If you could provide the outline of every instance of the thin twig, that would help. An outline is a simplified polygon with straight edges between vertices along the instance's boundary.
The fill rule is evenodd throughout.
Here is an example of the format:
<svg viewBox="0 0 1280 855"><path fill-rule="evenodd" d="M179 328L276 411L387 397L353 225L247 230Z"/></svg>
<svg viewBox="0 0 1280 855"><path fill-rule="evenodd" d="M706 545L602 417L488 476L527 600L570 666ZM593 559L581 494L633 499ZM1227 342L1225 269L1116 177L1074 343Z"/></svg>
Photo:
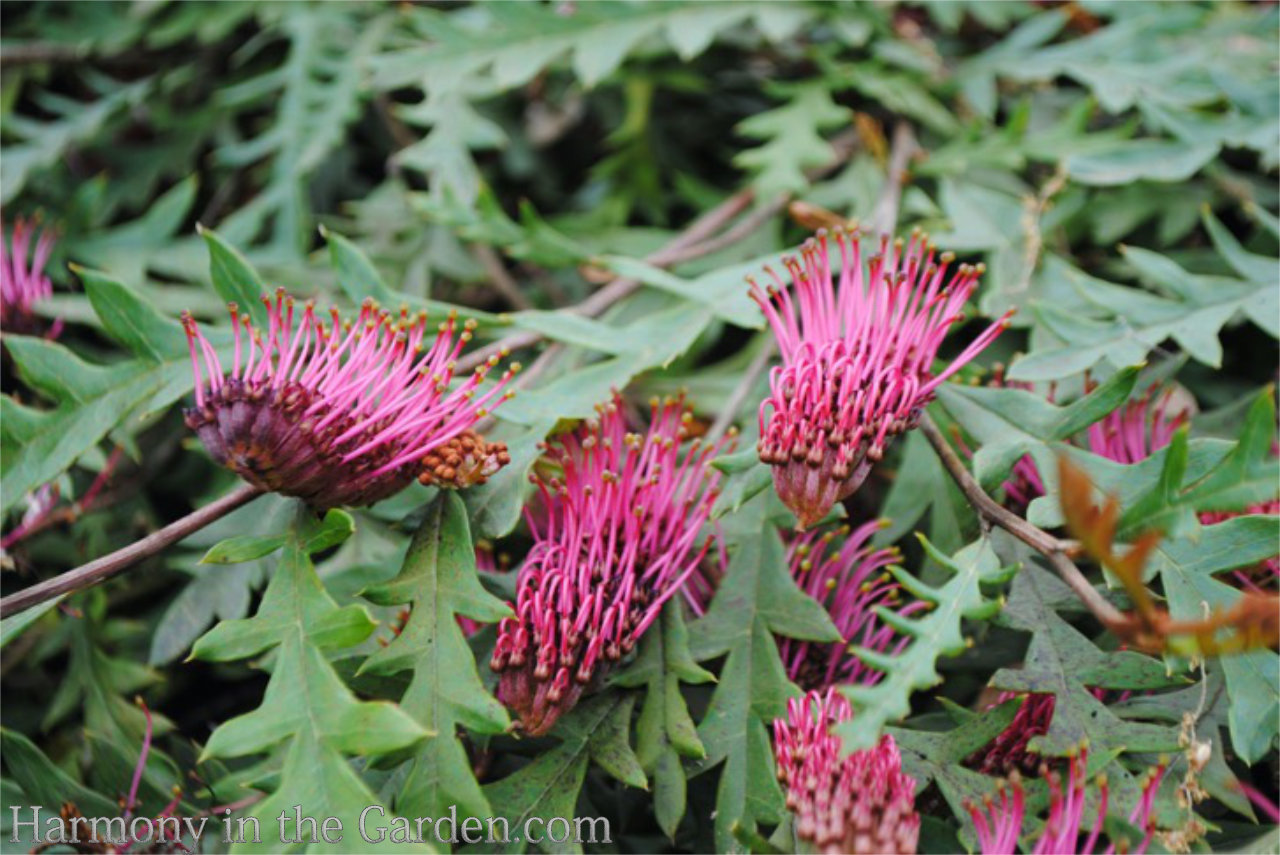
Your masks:
<svg viewBox="0 0 1280 855"><path fill-rule="evenodd" d="M775 351L774 339L770 336L750 364L711 426L708 430L706 440L713 444L721 438L731 425L761 376L767 369Z"/></svg>
<svg viewBox="0 0 1280 855"><path fill-rule="evenodd" d="M903 186L907 176L907 170L911 159L921 150L910 125L905 121L899 121L896 125L893 134L885 184L867 224L873 234L889 233L894 230L898 217Z"/></svg>
<svg viewBox="0 0 1280 855"><path fill-rule="evenodd" d="M79 567L0 599L0 618L6 618L58 596L82 590L102 582L210 524L263 493L259 488L243 484L232 492L128 546Z"/></svg>
<svg viewBox="0 0 1280 855"><path fill-rule="evenodd" d="M477 243L473 247L473 254L484 270L494 288L514 309L521 310L533 309L534 305L522 291L519 284L507 270L499 256L491 246Z"/></svg>
<svg viewBox="0 0 1280 855"><path fill-rule="evenodd" d="M779 213L788 203L790 195L782 194L763 206L753 211L720 235L671 254L665 261L664 266L672 265L709 255L731 246L752 234Z"/></svg>
<svg viewBox="0 0 1280 855"><path fill-rule="evenodd" d="M7 45L0 53L0 67L7 67L30 64L68 62L81 60L88 56L88 51L78 46L58 43L33 43Z"/></svg>
<svg viewBox="0 0 1280 855"><path fill-rule="evenodd" d="M1125 617L1093 587L1068 556L1075 545L1049 534L996 502L982 488L970 473L929 415L924 413L918 425L947 471L969 503L987 522L999 526L1043 555L1063 580L1099 620L1109 628L1125 624Z"/></svg>

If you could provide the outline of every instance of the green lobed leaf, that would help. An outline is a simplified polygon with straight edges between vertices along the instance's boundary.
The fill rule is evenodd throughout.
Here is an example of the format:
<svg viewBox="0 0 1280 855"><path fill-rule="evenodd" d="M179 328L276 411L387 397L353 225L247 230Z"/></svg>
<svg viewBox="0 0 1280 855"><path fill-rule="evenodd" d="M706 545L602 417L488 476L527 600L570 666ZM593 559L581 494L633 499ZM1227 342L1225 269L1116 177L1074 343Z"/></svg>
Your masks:
<svg viewBox="0 0 1280 855"><path fill-rule="evenodd" d="M317 576L309 554L310 548L331 546L336 541L323 531L345 530L350 517L340 511L332 518L338 522L334 529L307 519L308 511L302 509L300 522L292 528L257 612L252 618L221 621L195 643L191 658L213 661L223 661L247 657L279 644L298 632L320 647L342 647L360 642L372 632L376 624L365 608L356 604L339 607Z"/></svg>
<svg viewBox="0 0 1280 855"><path fill-rule="evenodd" d="M0 751L9 777L20 785L27 801L25 806L42 806L48 815L56 816L64 803L70 802L76 805L85 816L115 816L119 808L114 800L85 786L56 765L32 742L19 732L6 728L0 728Z"/></svg>
<svg viewBox="0 0 1280 855"><path fill-rule="evenodd" d="M471 761L457 734L460 728L488 734L503 733L511 723L505 710L484 688L477 673L477 665L457 619L460 615L490 624L510 615L510 608L484 590L479 581L465 506L456 491L440 491L426 510L426 514L411 543L400 573L393 579L365 589L361 595L380 605L410 605L411 612L399 635L364 661L357 674L389 675L412 669L414 675L400 702L400 708L436 736L415 750L411 767L396 800L396 809L410 816L441 816L454 804L462 816L486 817L493 813L476 780Z"/></svg>
<svg viewBox="0 0 1280 855"><path fill-rule="evenodd" d="M365 756L390 752L411 746L434 733L423 728L399 707L384 701L360 702L343 683L319 649L295 626L290 627L280 642L272 676L260 706L253 711L228 720L215 729L204 748L203 757L235 757L262 752L288 738L296 744L308 738L340 752Z"/></svg>
<svg viewBox="0 0 1280 855"><path fill-rule="evenodd" d="M262 832L260 840L247 840L233 844L231 853L269 853L292 852L341 853L392 852L423 853L442 851L432 840L432 826L424 826L424 839L398 840L396 819L336 749L318 738L312 730L302 729L287 751L278 787L266 798L251 807L245 815L257 819ZM295 818L299 815L316 818L316 834L312 837L309 824L301 831ZM405 827L416 837L417 825L410 820ZM330 816L338 821L326 828L321 824ZM282 827L279 816L287 818Z"/></svg>
<svg viewBox="0 0 1280 855"><path fill-rule="evenodd" d="M914 779L917 794L936 783L953 814L960 819L963 827L970 829L972 822L964 805L967 800L979 805L995 788L992 778L967 768L963 764L968 757L986 746L1009 726L1022 703L1023 698L1013 698L980 713L972 715L964 724L946 731L932 732L889 727L888 732L894 739L901 753L903 771Z"/></svg>
<svg viewBox="0 0 1280 855"><path fill-rule="evenodd" d="M841 637L822 606L802 592L791 577L778 533L766 516L767 502L757 497L724 522L731 563L706 614L691 627L692 653L698 661L727 655L709 705L697 731L707 757L689 764L691 778L723 764L716 796L715 835L717 850L732 851L737 845L733 827L753 828L759 822L775 824L783 817L784 803L774 773L768 729L773 720L785 714L786 701L799 693L788 678L778 652L774 634L816 641L839 641Z"/></svg>
<svg viewBox="0 0 1280 855"><path fill-rule="evenodd" d="M178 323L164 316L123 283L107 274L71 265L71 269L80 277L91 304L107 333L139 358L156 363L179 358L187 352L186 337Z"/></svg>
<svg viewBox="0 0 1280 855"><path fill-rule="evenodd" d="M200 560L200 564L215 564L226 565L242 563L270 555L283 547L290 537L288 534L262 536L248 535L234 537L220 542L210 548Z"/></svg>
<svg viewBox="0 0 1280 855"><path fill-rule="evenodd" d="M960 426L979 441L980 445L974 457L974 473L986 490L991 491L1008 477L1015 463L1028 453L1032 456L1050 494L1056 494L1056 459L1050 443L1067 440L1127 401L1137 380L1138 368L1132 367L1118 372L1091 392L1065 406L1056 405L1035 392L1013 388L975 387L954 383L943 384L938 390L938 399Z"/></svg>
<svg viewBox="0 0 1280 855"><path fill-rule="evenodd" d="M707 756L680 689L680 683L700 684L715 680L714 676L696 664L690 652L688 635L681 612L681 604L673 600L664 605L659 621L642 639L638 655L632 664L613 678L613 684L628 687L647 686L646 694L636 725L637 736L636 753L640 766L654 781L654 809L659 825L672 841L686 809L687 782L681 758L700 760Z"/></svg>
<svg viewBox="0 0 1280 855"><path fill-rule="evenodd" d="M275 99L273 114L257 134L247 139L229 139L217 148L214 155L221 164L240 168L264 159L270 164L266 182L260 190L223 223L224 233L246 241L266 227L270 235L267 255L289 259L301 257L311 238L312 216L307 196L310 180L346 140L346 127L357 119L368 89L363 84L364 64L380 45L390 20L387 15L365 16L356 7L339 4L281 6L273 33L286 38L288 46L280 63L261 74L220 90L215 99L224 110L256 104L268 97Z"/></svg>
<svg viewBox="0 0 1280 855"><path fill-rule="evenodd" d="M1276 555L1280 524L1274 516L1250 515L1203 527L1195 538L1184 536L1161 541L1152 557L1152 569L1159 574L1174 619L1197 620L1205 618L1206 608L1213 611L1230 609L1242 595L1238 589L1216 575L1239 568L1248 568ZM1276 673L1274 652L1265 649L1221 657L1220 662L1230 700L1227 720L1234 749L1248 763L1255 763L1280 741L1280 674Z"/></svg>
<svg viewBox="0 0 1280 855"><path fill-rule="evenodd" d="M1000 603L984 596L980 587L1005 582L1017 568L1001 566L989 542L985 537L968 545L951 557L942 554L926 538L919 538L929 556L951 575L940 587L929 586L899 568L891 568L892 574L911 595L933 605L919 617L895 618L894 626L912 639L900 653L892 655L874 653L860 648L859 653L867 663L884 672L884 677L872 686L847 686L840 688L856 710L853 718L835 728L848 750L859 750L873 746L885 725L905 717L910 711L910 698L915 691L936 685L943 680L937 669L937 660L943 656L955 656L967 649L961 622L966 618L989 617L1000 609Z"/></svg>
<svg viewBox="0 0 1280 855"><path fill-rule="evenodd" d="M804 169L824 164L832 159L832 148L819 132L847 124L850 110L834 102L829 86L822 82L800 84L786 94L788 99L779 107L753 115L740 123L735 130L743 136L765 141L764 145L741 152L734 159L735 165L755 173L754 184L762 198L770 198L780 193L801 191L810 185Z"/></svg>
<svg viewBox="0 0 1280 855"><path fill-rule="evenodd" d="M1021 668L1004 668L993 676L992 685L1003 690L1055 695L1055 708L1048 732L1031 740L1030 749L1057 757L1069 753L1087 739L1091 749L1156 752L1177 750L1177 733L1171 729L1121 720L1090 690L1096 688L1115 690L1153 690L1179 685L1184 681L1168 675L1162 661L1132 652L1105 653L1057 614L1052 604L1061 598L1063 583L1033 560L1025 564L1015 578L1001 621L1008 625L1034 634Z"/></svg>
<svg viewBox="0 0 1280 855"><path fill-rule="evenodd" d="M5 489L0 496L0 509L6 510L32 490L68 469L112 430L133 416L163 409L188 392L193 384L189 356L174 348L168 325L136 297L124 284L98 275L85 282L106 314L103 323L119 337L144 351L145 357L107 365L88 363L65 347L49 340L6 334L5 346L25 384L56 402L53 410L39 410L21 405L9 397L0 398L0 461L5 473Z"/></svg>
<svg viewBox="0 0 1280 855"><path fill-rule="evenodd" d="M1088 370L1104 360L1117 368L1143 361L1150 350L1169 337L1181 345L1192 358L1211 367L1221 366L1222 350L1219 339L1222 327L1242 312L1272 336L1280 332L1274 318L1280 311L1280 293L1271 281L1252 281L1192 274L1168 258L1133 248L1125 249L1126 260L1143 276L1170 294L1165 297L1091 277L1074 277L1072 282L1093 310L1094 318L1064 311L1043 302L1035 306L1037 321L1052 334L1053 344L1035 349L1014 363L1008 375L1017 380L1053 380Z"/></svg>
<svg viewBox="0 0 1280 855"><path fill-rule="evenodd" d="M925 437L919 431L911 431L902 443L900 463L881 507L881 515L888 524L875 535L874 543L881 546L893 543L916 528L924 516L928 515L928 538L943 552L954 552L964 545L963 532L971 529L974 513L945 470Z"/></svg>
<svg viewBox="0 0 1280 855"><path fill-rule="evenodd" d="M551 735L561 739L560 744L542 753L532 762L513 773L485 787L485 794L497 812L517 834L497 851L517 853L526 852L534 848L547 853L561 852L578 853L584 851L577 841L598 842L596 820L591 817L575 817L577 803L589 763L593 759L612 774L643 786L644 777L627 741L627 728L635 698L633 693L603 692L581 702L558 721ZM542 830L556 817L574 817L582 837L558 843L543 837L541 843L522 838L518 832L526 827L530 819L540 820Z"/></svg>
<svg viewBox="0 0 1280 855"><path fill-rule="evenodd" d="M97 99L89 102L81 102L47 93L35 99L46 114L52 114L48 120L38 120L29 116L20 116L6 110L7 135L12 134L16 139L6 145L3 167L0 171L0 202L9 203L34 175L57 164L71 147L91 139L118 114L141 101L151 90L155 81L151 76L125 84L114 81L101 75L94 75L89 79Z"/></svg>
<svg viewBox="0 0 1280 855"><path fill-rule="evenodd" d="M268 290L257 272L240 251L213 230L198 225L197 230L206 243L209 257L209 272L214 289L225 302L237 304L243 312L248 314L260 329L267 329L267 313L261 299L268 294Z"/></svg>

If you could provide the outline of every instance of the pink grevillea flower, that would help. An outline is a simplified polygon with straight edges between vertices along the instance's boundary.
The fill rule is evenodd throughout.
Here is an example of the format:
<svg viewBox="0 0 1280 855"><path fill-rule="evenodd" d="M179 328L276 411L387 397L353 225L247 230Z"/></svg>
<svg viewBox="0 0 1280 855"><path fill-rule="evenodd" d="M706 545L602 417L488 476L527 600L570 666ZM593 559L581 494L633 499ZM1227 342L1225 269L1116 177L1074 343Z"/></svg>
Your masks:
<svg viewBox="0 0 1280 855"><path fill-rule="evenodd" d="M53 248L54 238L50 231L39 232L37 227L21 219L13 227L11 240L0 240L0 329L21 334L31 334L43 330L47 324L33 312L35 304L52 296L52 284L44 270ZM49 337L56 337L61 328L60 319L47 329Z"/></svg>
<svg viewBox="0 0 1280 855"><path fill-rule="evenodd" d="M1128 465L1140 462L1170 444L1174 434L1190 417L1186 406L1174 406L1175 388L1169 387L1162 393L1153 385L1142 397L1128 402L1089 427L1086 433L1075 440L1075 444L1109 460ZM1010 477L1003 486L1009 503L1016 508L1025 508L1035 498L1044 495L1045 489L1034 460L1028 455L1020 459L1014 466ZM1004 380L998 374L994 385L1030 390L1032 385ZM1051 402L1055 395L1051 388L1048 398Z"/></svg>
<svg viewBox="0 0 1280 855"><path fill-rule="evenodd" d="M1049 815L1042 834L1031 851L1044 855L1090 854L1096 852L1110 805L1110 792L1105 775L1098 778L1099 804L1090 829L1085 828L1087 749L1083 748L1068 759L1068 775L1065 784L1057 771L1046 773L1050 791ZM985 797L981 806L969 801L965 806L973 820L982 855L1015 855L1024 817L1025 803L1020 775L1013 773L1007 784L1000 782L995 798ZM1126 816L1128 823L1141 830L1144 836L1138 841L1110 841L1103 853L1119 852L1144 853L1156 830L1151 818L1154 799L1164 771L1162 763L1150 771L1143 785L1139 800Z"/></svg>
<svg viewBox="0 0 1280 855"><path fill-rule="evenodd" d="M915 232L908 243L883 237L879 252L864 264L857 232L821 232L802 247L800 259L783 259L793 284L788 285L771 269L767 269L774 282L764 290L751 279L751 293L773 329L784 364L770 373L771 395L761 405L759 459L772 466L777 494L796 515L802 529L821 521L836 502L855 492L894 437L914 427L923 408L933 399L937 387L987 347L1006 326L1008 315L985 330L944 369L933 375L933 362L948 330L963 318L961 309L976 287L983 266L961 265L948 280L951 253L937 254L925 235ZM834 277L829 256L830 240L836 241L841 257L841 273Z"/></svg>
<svg viewBox="0 0 1280 855"><path fill-rule="evenodd" d="M525 512L535 542L518 575L515 617L502 620L490 667L501 675L497 696L518 714L521 728L533 735L543 734L575 703L596 674L630 652L668 599L679 591L707 553L714 538L700 536L717 494L720 477L708 464L722 443L685 442L691 417L680 398L652 402L652 419L646 435L628 432L621 398L615 394L613 401L597 408L599 417L546 445L546 473L531 475L540 495L537 512Z"/></svg>
<svg viewBox="0 0 1280 855"><path fill-rule="evenodd" d="M920 600L900 607L900 587L883 569L901 558L895 548L877 549L870 545L870 538L884 523L875 520L852 530L847 526L825 532L814 530L792 537L787 550L789 568L798 585L827 609L844 641L833 643L818 643L780 637L779 649L790 678L803 689L825 688L837 684L874 684L884 675L868 665L854 652L857 647L881 653L897 653L909 640L884 622L876 613L878 606L893 609L905 616L927 608Z"/></svg>
<svg viewBox="0 0 1280 855"><path fill-rule="evenodd" d="M235 342L231 368L226 371L216 351L187 314L184 318L196 380L195 406L185 412L186 420L215 459L260 488L303 499L315 508L368 505L398 492L416 477L436 486L461 487L482 482L510 459L503 444L485 442L471 427L513 392L503 390L520 366L513 364L493 387L481 392L480 385L499 359L495 356L451 390L455 360L472 335L473 321L459 335L455 316L450 315L430 338L425 313L391 315L367 300L355 322L343 323L334 308L327 324L309 302L297 313L293 299L278 291L274 300L263 297L270 324L264 336L233 303L230 307Z"/></svg>
<svg viewBox="0 0 1280 855"><path fill-rule="evenodd" d="M1022 696L1022 701L1011 723L989 743L973 753L964 761L966 766L989 775L1008 775L1016 772L1034 777L1045 769L1043 756L1030 750L1029 742L1049 732L1056 705L1056 695L1041 693L1030 693ZM1122 702L1133 694L1128 691L1116 691L1095 687L1088 690L1098 701ZM1016 692L1004 691L986 709L995 707L1019 696Z"/></svg>
<svg viewBox="0 0 1280 855"><path fill-rule="evenodd" d="M1186 407L1176 408L1172 405L1175 389L1169 386L1162 394L1153 385L1142 398L1130 401L1089 427L1087 433L1087 446L1093 453L1121 464L1138 463L1169 445L1175 433L1190 418Z"/></svg>
<svg viewBox="0 0 1280 855"><path fill-rule="evenodd" d="M875 747L844 756L842 741L831 729L852 716L850 704L835 688L812 692L788 702L787 716L773 722L776 771L785 792L787 808L793 813L795 836L819 853L915 853L921 822L914 803L915 781L902 772L900 755L892 737L885 733Z"/></svg>

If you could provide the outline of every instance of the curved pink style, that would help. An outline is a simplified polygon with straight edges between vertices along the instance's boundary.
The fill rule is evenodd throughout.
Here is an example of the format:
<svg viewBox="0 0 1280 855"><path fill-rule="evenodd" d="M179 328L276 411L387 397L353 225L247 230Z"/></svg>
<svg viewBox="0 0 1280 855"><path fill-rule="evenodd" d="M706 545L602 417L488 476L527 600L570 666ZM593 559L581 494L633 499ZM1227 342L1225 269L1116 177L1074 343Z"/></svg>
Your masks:
<svg viewBox="0 0 1280 855"><path fill-rule="evenodd" d="M760 405L759 459L772 466L777 494L796 515L801 529L817 524L838 501L855 492L894 437L914 427L922 410L933 398L937 387L986 348L1006 326L1010 312L986 329L943 370L933 374L935 357L949 329L964 318L961 309L976 287L983 266L961 265L949 279L950 253L938 254L925 235L915 231L908 243L882 236L879 252L864 262L857 232L820 232L802 246L800 259L784 258L792 282L789 286L770 268L773 283L764 289L751 280L751 294L769 322L781 352L782 366L770 371L771 395ZM833 239L840 252L840 274L833 274L828 248Z"/></svg>
<svg viewBox="0 0 1280 855"><path fill-rule="evenodd" d="M196 380L195 406L185 411L186 420L215 459L258 487L303 499L316 508L368 505L398 492L419 474L426 455L465 436L467 449L489 449L466 436L474 424L513 392L503 391L520 366L513 365L486 391L480 385L499 359L495 356L451 390L455 362L475 325L469 320L459 334L454 314L438 325L432 338L425 313L392 315L366 300L356 321L344 323L334 308L325 322L309 301L297 312L294 300L280 290L273 299L262 297L270 321L264 335L235 304L229 305L235 344L229 371L190 315L183 315ZM467 461L473 484L502 465L496 450L490 459Z"/></svg>
<svg viewBox="0 0 1280 855"><path fill-rule="evenodd" d="M847 526L825 532L812 530L791 538L787 551L789 568L799 587L825 607L844 641L829 644L779 637L779 651L790 678L803 689L824 688L838 684L874 684L884 675L864 662L854 650L861 648L879 653L897 654L909 641L881 619L875 609L886 607L905 617L927 608L919 600L900 605L901 588L884 569L901 557L895 548L877 549L870 545L871 536L884 525L879 521L872 521L852 530Z"/></svg>
<svg viewBox="0 0 1280 855"><path fill-rule="evenodd" d="M914 802L915 781L901 770L901 758L893 738L885 733L874 748L844 755L842 741L831 729L852 716L850 704L834 687L814 692L789 700L786 717L773 722L777 774L785 794L787 808L793 813L795 836L820 853L915 853L921 824Z"/></svg>
<svg viewBox="0 0 1280 855"><path fill-rule="evenodd" d="M517 713L524 731L534 735L545 733L576 701L598 671L630 652L668 599L679 591L709 550L714 537L700 537L717 495L720 475L708 465L722 443L684 442L690 417L682 399L653 400L651 423L645 435L628 431L621 398L616 393L611 403L597 407L598 417L548 444L542 473L530 475L539 492L538 513L525 512L535 543L518 574L515 617L502 620L490 667L501 675L497 696Z"/></svg>
<svg viewBox="0 0 1280 855"><path fill-rule="evenodd" d="M1050 792L1049 814L1043 832L1032 851L1038 855L1090 855L1096 851L1110 804L1110 792L1105 776L1098 778L1099 804L1089 830L1085 828L1087 748L1069 757L1067 781L1056 770L1047 773ZM982 855L1015 855L1025 812L1025 803L1021 778L1015 772L1007 781L998 783L996 799L985 797L981 806L969 801L965 806L973 820ZM1140 799L1126 817L1128 823L1142 830L1144 837L1133 846L1133 841L1121 841L1121 851L1142 855L1154 836L1155 828L1151 818L1155 795L1164 773L1164 765L1159 765L1151 770L1144 782ZM1110 854L1117 851L1117 842L1110 842L1103 852Z"/></svg>
<svg viewBox="0 0 1280 855"><path fill-rule="evenodd" d="M34 313L33 306L53 295L52 284L44 270L53 248L54 236L50 230L41 231L37 226L20 219L15 223L10 240L0 240L0 329L18 334L36 334L46 329L46 322ZM47 336L56 337L62 327L59 319L47 328Z"/></svg>

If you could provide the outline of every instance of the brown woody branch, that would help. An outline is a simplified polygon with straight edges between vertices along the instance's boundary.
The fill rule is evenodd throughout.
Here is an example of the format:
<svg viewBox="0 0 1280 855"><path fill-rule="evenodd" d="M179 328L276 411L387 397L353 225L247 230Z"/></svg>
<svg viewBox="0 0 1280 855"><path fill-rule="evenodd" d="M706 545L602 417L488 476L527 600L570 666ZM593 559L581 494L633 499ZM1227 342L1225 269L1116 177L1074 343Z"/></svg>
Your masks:
<svg viewBox="0 0 1280 855"><path fill-rule="evenodd" d="M987 524L995 524L1043 555L1062 579L1080 599L1094 616L1109 629L1114 630L1127 624L1127 618L1097 591L1070 558L1076 544L1055 537L1002 506L986 494L927 413L922 415L919 426L947 471L969 503Z"/></svg>
<svg viewBox="0 0 1280 855"><path fill-rule="evenodd" d="M707 441L713 443L726 434L759 379L767 371L770 362L775 353L774 341L770 336L755 356L707 432Z"/></svg>
<svg viewBox="0 0 1280 855"><path fill-rule="evenodd" d="M0 53L0 67L8 67L33 64L69 62L80 60L88 56L88 50L69 44L32 42L6 46Z"/></svg>
<svg viewBox="0 0 1280 855"><path fill-rule="evenodd" d="M124 548L25 589L0 600L0 618L6 618L54 598L99 584L210 524L262 494L260 489L244 484L225 496L207 505Z"/></svg>

